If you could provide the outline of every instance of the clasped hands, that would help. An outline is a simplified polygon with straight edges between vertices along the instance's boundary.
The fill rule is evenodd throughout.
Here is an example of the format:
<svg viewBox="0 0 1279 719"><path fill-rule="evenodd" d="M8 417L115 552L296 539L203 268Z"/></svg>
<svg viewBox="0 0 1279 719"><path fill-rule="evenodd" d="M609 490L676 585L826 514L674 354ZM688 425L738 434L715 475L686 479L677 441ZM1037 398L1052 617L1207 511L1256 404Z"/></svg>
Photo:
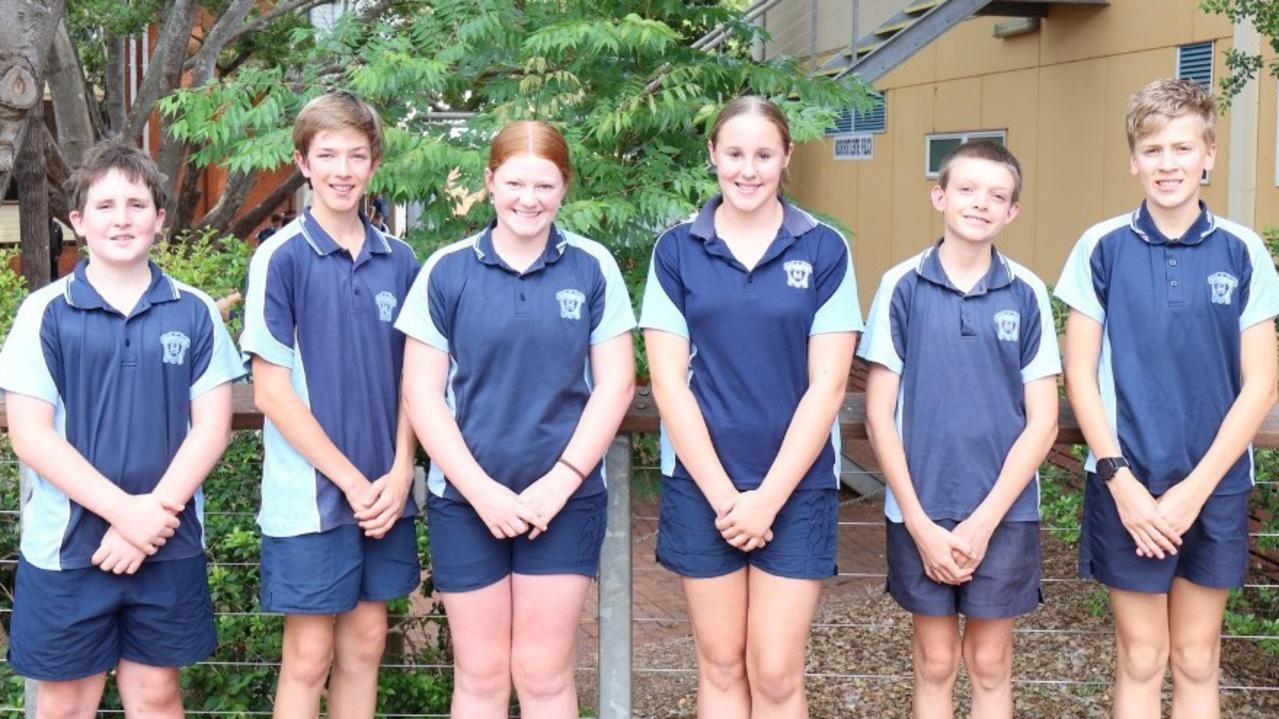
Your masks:
<svg viewBox="0 0 1279 719"><path fill-rule="evenodd" d="M91 559L92 564L104 571L116 574L134 574L146 558L155 554L175 533L180 524L178 516L184 508L182 504L163 499L151 493L137 495L127 495L114 514L115 519L108 528Z"/></svg>
<svg viewBox="0 0 1279 719"><path fill-rule="evenodd" d="M719 499L714 505L716 512L715 525L725 541L735 548L747 552L762 548L773 539L772 525L780 508L766 496L757 490L745 490Z"/></svg>
<svg viewBox="0 0 1279 719"><path fill-rule="evenodd" d="M513 538L527 533L531 541L547 531L551 520L558 514L581 483L579 478L560 464L556 464L553 468L518 493L491 478L465 497L494 537L498 539Z"/></svg>

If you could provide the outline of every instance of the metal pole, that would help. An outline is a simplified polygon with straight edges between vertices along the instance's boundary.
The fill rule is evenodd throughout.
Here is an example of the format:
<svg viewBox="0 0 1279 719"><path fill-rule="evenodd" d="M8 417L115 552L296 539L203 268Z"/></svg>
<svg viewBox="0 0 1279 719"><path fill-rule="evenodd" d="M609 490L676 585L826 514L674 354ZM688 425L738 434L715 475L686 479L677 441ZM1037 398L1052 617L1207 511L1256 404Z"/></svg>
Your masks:
<svg viewBox="0 0 1279 719"><path fill-rule="evenodd" d="M24 678L24 719L37 719L37 696L38 682L32 679ZM24 505L32 490L30 477L25 466L19 463L19 482L20 486L19 497L20 507ZM19 530L21 534L21 523Z"/></svg>
<svg viewBox="0 0 1279 719"><path fill-rule="evenodd" d="M810 58L810 68L816 68L816 60L818 40L818 0L811 0L811 7Z"/></svg>
<svg viewBox="0 0 1279 719"><path fill-rule="evenodd" d="M598 609L599 613L599 719L630 719L632 703L631 662L632 637L631 510L630 485L632 478L630 435L618 435L611 444L605 458L605 468L608 484L607 528L601 554Z"/></svg>

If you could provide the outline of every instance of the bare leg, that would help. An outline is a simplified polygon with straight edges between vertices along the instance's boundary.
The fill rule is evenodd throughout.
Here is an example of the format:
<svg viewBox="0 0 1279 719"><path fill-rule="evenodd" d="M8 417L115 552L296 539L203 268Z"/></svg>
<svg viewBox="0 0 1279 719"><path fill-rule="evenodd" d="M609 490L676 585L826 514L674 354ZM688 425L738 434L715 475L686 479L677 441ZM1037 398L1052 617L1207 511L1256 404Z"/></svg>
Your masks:
<svg viewBox="0 0 1279 719"><path fill-rule="evenodd" d="M512 676L523 719L576 719L579 715L574 675L578 627L590 582L590 578L579 575L529 575L513 574L512 579L513 613L511 661Z"/></svg>
<svg viewBox="0 0 1279 719"><path fill-rule="evenodd" d="M473 591L442 594L454 647L454 686L451 715L455 719L505 719L508 715L511 686L511 651L512 583L510 575L493 584Z"/></svg>
<svg viewBox="0 0 1279 719"><path fill-rule="evenodd" d="M293 614L285 616L284 626L282 660L273 714L276 719L298 719L302 717L318 717L320 701L328 676L333 655L334 635L334 615L307 615Z"/></svg>
<svg viewBox="0 0 1279 719"><path fill-rule="evenodd" d="M1161 710L1161 689L1169 657L1168 595L1134 592L1111 588L1110 592L1111 602L1115 618L1117 657L1114 712L1115 719L1159 719Z"/></svg>
<svg viewBox="0 0 1279 719"><path fill-rule="evenodd" d="M746 667L747 601L747 570L743 568L728 575L712 578L682 578L693 630L698 662L698 719L718 719L724 717L749 717L751 713L751 699Z"/></svg>
<svg viewBox="0 0 1279 719"><path fill-rule="evenodd" d="M970 679L973 696L971 718L976 719L1010 719L1013 715L1012 680L1012 652L1014 619L981 619L967 618L962 641L964 659Z"/></svg>
<svg viewBox="0 0 1279 719"><path fill-rule="evenodd" d="M1171 658L1173 681L1172 715L1174 719L1219 719L1220 636L1223 616L1228 595L1228 590L1204 587L1181 578L1175 578L1168 599Z"/></svg>
<svg viewBox="0 0 1279 719"><path fill-rule="evenodd" d="M328 719L372 719L376 708L379 667L385 645L387 626L385 602L361 602L352 610L337 616L334 628L334 661L329 686L327 709Z"/></svg>
<svg viewBox="0 0 1279 719"><path fill-rule="evenodd" d="M915 688L913 698L913 718L918 719L950 719L953 715L953 688L957 677L962 649L957 616L930 616L913 614L913 661Z"/></svg>
<svg viewBox="0 0 1279 719"><path fill-rule="evenodd" d="M37 686L37 719L94 719L106 681L106 672L79 679L63 681L40 681Z"/></svg>
<svg viewBox="0 0 1279 719"><path fill-rule="evenodd" d="M747 650L747 666L751 697L751 718L756 719L804 719L808 714L804 688L805 652L812 619L818 601L821 585L820 581L779 577L754 567L747 569L749 590Z"/></svg>

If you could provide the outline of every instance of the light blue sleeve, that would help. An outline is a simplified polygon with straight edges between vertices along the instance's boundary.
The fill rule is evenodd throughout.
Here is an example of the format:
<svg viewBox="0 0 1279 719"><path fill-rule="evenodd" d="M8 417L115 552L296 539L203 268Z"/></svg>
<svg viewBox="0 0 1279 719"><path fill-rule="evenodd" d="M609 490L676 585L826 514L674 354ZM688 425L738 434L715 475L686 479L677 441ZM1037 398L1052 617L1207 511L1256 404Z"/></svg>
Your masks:
<svg viewBox="0 0 1279 719"><path fill-rule="evenodd" d="M1274 261L1262 241L1254 235L1247 244L1252 269L1247 302L1240 316L1239 325L1241 331L1255 324L1272 318L1279 314L1279 276L1276 272Z"/></svg>
<svg viewBox="0 0 1279 719"><path fill-rule="evenodd" d="M277 251L284 245L273 238L259 246L250 263L244 307L244 324L240 339L240 346L244 362L249 363L254 354L277 366L292 368L294 363L294 345L286 339L294 335L296 325L292 309L291 278L279 269L272 271L273 260L278 258Z"/></svg>
<svg viewBox="0 0 1279 719"><path fill-rule="evenodd" d="M890 270L883 278L872 302L865 329L858 347L856 354L867 361L879 364L900 375L903 369L904 358L900 356L893 340L892 298L901 275Z"/></svg>
<svg viewBox="0 0 1279 719"><path fill-rule="evenodd" d="M689 339L689 332L686 318L682 310L683 298L683 284L674 256L674 246L669 240L669 232L657 241L652 254L646 283L639 324L643 328L665 331Z"/></svg>
<svg viewBox="0 0 1279 719"><path fill-rule="evenodd" d="M216 304L210 297L202 293L198 295L208 310L211 324L212 340L212 349L208 364L203 373L191 385L189 397L193 400L208 391L228 382L234 381L246 374L244 363L226 328Z"/></svg>
<svg viewBox="0 0 1279 719"><path fill-rule="evenodd" d="M393 326L406 335L446 353L449 353L449 339L432 318L432 302L439 304L439 290L431 285L431 276L447 247L432 254L424 265L411 286L406 296L401 310Z"/></svg>
<svg viewBox="0 0 1279 719"><path fill-rule="evenodd" d="M605 285L603 315L590 334L589 342L592 346L627 332L631 332L636 326L636 320L625 282L615 259L602 245L596 245L599 249L599 253L591 252L599 262Z"/></svg>
<svg viewBox="0 0 1279 719"><path fill-rule="evenodd" d="M44 354L42 336L42 324L47 305L61 293L51 285L29 296L22 304L0 352L0 387L7 391L33 397L57 406L59 399L59 393ZM61 287L66 283L54 283Z"/></svg>
<svg viewBox="0 0 1279 719"><path fill-rule="evenodd" d="M828 285L833 281L837 283L830 295L819 307L814 316L809 335L840 332L860 332L864 329L851 250L842 237L835 233L839 240L842 250L834 267L826 272L819 270L817 274L818 292L830 291L823 285Z"/></svg>
<svg viewBox="0 0 1279 719"><path fill-rule="evenodd" d="M1046 287L1036 279L1036 281L1027 283L1033 288L1039 318L1038 327L1040 336L1036 353L1028 364L1021 369L1021 376L1024 384L1040 378L1061 374L1062 370L1058 341L1050 301Z"/></svg>
<svg viewBox="0 0 1279 719"><path fill-rule="evenodd" d="M1055 296L1072 308L1102 324L1105 322L1106 312L1097 295L1094 286L1091 260L1097 241L1090 230L1078 241L1068 258L1056 285L1054 291Z"/></svg>

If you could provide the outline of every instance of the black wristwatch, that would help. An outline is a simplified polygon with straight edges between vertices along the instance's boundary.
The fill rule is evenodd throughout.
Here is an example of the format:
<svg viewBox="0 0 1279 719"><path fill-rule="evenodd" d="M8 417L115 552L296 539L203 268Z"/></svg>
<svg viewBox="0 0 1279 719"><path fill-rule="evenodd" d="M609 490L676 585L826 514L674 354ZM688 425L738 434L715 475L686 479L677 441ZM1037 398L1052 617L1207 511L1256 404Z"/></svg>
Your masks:
<svg viewBox="0 0 1279 719"><path fill-rule="evenodd" d="M1121 456L1097 459L1095 467L1096 473L1099 479L1105 483L1109 483L1120 470L1129 466L1126 460Z"/></svg>

